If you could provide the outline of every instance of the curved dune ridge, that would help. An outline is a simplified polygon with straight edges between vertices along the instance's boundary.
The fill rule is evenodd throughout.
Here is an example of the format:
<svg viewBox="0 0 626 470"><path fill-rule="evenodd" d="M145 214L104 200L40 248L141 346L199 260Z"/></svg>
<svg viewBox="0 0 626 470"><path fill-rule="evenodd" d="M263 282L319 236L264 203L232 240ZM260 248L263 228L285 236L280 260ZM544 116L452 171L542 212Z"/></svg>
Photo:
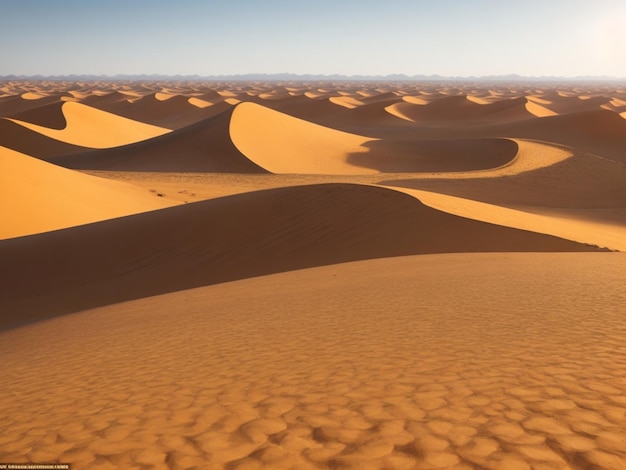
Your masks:
<svg viewBox="0 0 626 470"><path fill-rule="evenodd" d="M23 126L8 119L0 118L0 146L6 147L16 151L22 153L43 159L47 159L59 155L63 156L86 151L87 148L75 145L69 144L47 136Z"/></svg>
<svg viewBox="0 0 626 470"><path fill-rule="evenodd" d="M62 110L63 101L59 101L53 103L47 104L40 107L30 109L12 114L9 117L13 119L26 122L44 127L58 130L62 130L67 126L67 122Z"/></svg>
<svg viewBox="0 0 626 470"><path fill-rule="evenodd" d="M0 98L0 116L5 117L10 115L27 111L31 109L37 109L49 104L55 103L59 101L58 95L56 95L45 97L35 100L28 100L19 95L11 95Z"/></svg>
<svg viewBox="0 0 626 470"><path fill-rule="evenodd" d="M433 164L426 160L424 165L417 159L417 168L413 166L414 171L419 172L418 167L431 172L418 175L420 180L461 180L494 179L522 174L553 166L572 158L574 154L571 149L544 142L533 141L522 139L480 139L466 140L462 139L454 140L449 140L425 142L413 141L412 145L418 146L422 144L433 145L426 155L435 156L438 160ZM466 167L465 159L470 159L471 168ZM368 155L351 158L365 160ZM420 155L414 148L412 158ZM387 142L387 148L394 148Z"/></svg>
<svg viewBox="0 0 626 470"><path fill-rule="evenodd" d="M413 140L388 139L384 140L373 140L363 145L368 149L368 153L353 153L348 157L348 161L360 167L369 168L386 173L430 173L431 178L440 173L446 173L452 176L469 176L479 171L489 172L495 169L501 169L508 166L520 169L526 162L526 144L522 144L523 149L521 158L518 142L512 139L459 139Z"/></svg>
<svg viewBox="0 0 626 470"><path fill-rule="evenodd" d="M465 94L460 96L452 96L438 99L425 104L419 104L405 100L388 105L385 110L392 115L410 122L418 122L429 121L442 122L449 121L458 122L464 120L485 120L489 119L498 120L517 120L524 119L534 116L527 109L528 102L525 97L502 100L486 104L480 104L474 100L469 99Z"/></svg>
<svg viewBox="0 0 626 470"><path fill-rule="evenodd" d="M221 99L213 106L198 106L193 104L187 96L179 95L161 95L157 96L157 92L138 97L134 101L122 100L104 100L92 103L93 107L134 120L170 129L180 129L217 114L229 108L231 104ZM166 99L158 99L166 96Z"/></svg>
<svg viewBox="0 0 626 470"><path fill-rule="evenodd" d="M102 111L80 103L72 102L65 102L61 107L67 123L64 129L54 129L15 119L9 119L22 126L46 136L69 144L93 148L106 148L124 145L158 136L170 132L170 130L147 124Z"/></svg>
<svg viewBox="0 0 626 470"><path fill-rule="evenodd" d="M530 100L525 105L527 110L532 114L537 117L541 117L552 116L558 115L559 114L538 103Z"/></svg>
<svg viewBox="0 0 626 470"><path fill-rule="evenodd" d="M0 334L0 355L4 360L0 414L5 415L0 451L11 462L41 462L56 458L78 469L99 467L316 469L323 468L491 469L572 468L620 469L626 464L623 440L625 426L623 384L626 368L622 354L626 341L621 306L626 303L623 282L626 263L625 254L481 253L394 258L356 262L280 274L174 293L87 311Z"/></svg>
<svg viewBox="0 0 626 470"><path fill-rule="evenodd" d="M36 159L0 146L0 218L4 221L0 226L0 239L16 237L55 230L172 206L177 203L162 199L141 188L127 184L77 173Z"/></svg>
<svg viewBox="0 0 626 470"><path fill-rule="evenodd" d="M0 245L0 263L14 273L1 287L3 326L166 292L278 272L363 259L424 253L516 251L594 251L595 248L558 238L458 217L427 207L414 197L386 188L349 184L318 184L259 191L205 201L30 237L7 240Z"/></svg>
<svg viewBox="0 0 626 470"><path fill-rule="evenodd" d="M371 170L350 164L347 160L348 155L368 151L363 146L370 138L350 134L321 126L283 114L256 104L243 102L234 109L229 129L232 140L238 150L259 166L273 173L348 174L363 174L372 173Z"/></svg>
<svg viewBox="0 0 626 470"><path fill-rule="evenodd" d="M49 159L54 163L69 168L76 169L169 172L218 172L241 173L267 173L264 169L242 154L234 145L229 134L229 128L233 111L229 106L229 109L215 116L155 138L121 147L62 156Z"/></svg>
<svg viewBox="0 0 626 470"><path fill-rule="evenodd" d="M490 124L480 131L492 134L508 136L512 135L562 144L595 154L622 163L626 163L626 154L623 150L626 145L626 122L615 112L602 109L597 110L531 119L515 122L508 122L497 124Z"/></svg>
<svg viewBox="0 0 626 470"><path fill-rule="evenodd" d="M427 206L455 215L513 228L551 235L570 240L620 251L626 251L626 223L622 225L580 220L554 216L548 216L500 206L452 196L420 190L408 189L401 189L393 187L414 196Z"/></svg>

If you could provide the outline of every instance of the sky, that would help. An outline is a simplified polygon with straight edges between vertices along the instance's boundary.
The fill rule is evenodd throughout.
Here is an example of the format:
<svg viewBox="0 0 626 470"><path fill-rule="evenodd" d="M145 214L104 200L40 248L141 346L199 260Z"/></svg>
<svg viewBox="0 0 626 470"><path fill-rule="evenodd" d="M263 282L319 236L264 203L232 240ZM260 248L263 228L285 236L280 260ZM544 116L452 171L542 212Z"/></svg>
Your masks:
<svg viewBox="0 0 626 470"><path fill-rule="evenodd" d="M0 75L138 74L197 75L203 76L260 73L371 75L407 74L411 75L476 76L516 74L527 76L601 76L626 77L626 0L313 0L0 0Z"/></svg>

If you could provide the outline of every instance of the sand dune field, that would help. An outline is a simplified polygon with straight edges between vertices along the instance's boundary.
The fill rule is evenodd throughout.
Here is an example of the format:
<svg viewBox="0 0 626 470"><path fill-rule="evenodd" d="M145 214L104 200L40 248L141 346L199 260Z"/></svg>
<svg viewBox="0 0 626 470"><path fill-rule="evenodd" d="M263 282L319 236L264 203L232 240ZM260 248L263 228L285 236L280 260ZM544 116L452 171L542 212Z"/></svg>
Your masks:
<svg viewBox="0 0 626 470"><path fill-rule="evenodd" d="M0 324L0 463L70 463L73 469L554 469L625 469L626 458L626 87L617 85L442 82L86 82L0 81Z"/></svg>

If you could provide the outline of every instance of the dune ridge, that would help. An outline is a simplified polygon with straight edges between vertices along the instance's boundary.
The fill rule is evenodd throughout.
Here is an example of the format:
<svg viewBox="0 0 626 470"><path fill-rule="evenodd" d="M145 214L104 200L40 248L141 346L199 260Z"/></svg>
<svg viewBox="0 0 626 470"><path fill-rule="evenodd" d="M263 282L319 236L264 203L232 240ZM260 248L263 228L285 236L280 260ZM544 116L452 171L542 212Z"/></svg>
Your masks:
<svg viewBox="0 0 626 470"><path fill-rule="evenodd" d="M260 166L273 173L354 174L369 173L368 169L351 165L347 160L347 155L367 151L362 145L372 139L361 136L353 135L327 128L277 112L253 103L241 103L234 110L230 125L230 134L234 144L240 152Z"/></svg>
<svg viewBox="0 0 626 470"><path fill-rule="evenodd" d="M130 171L217 172L262 173L267 172L241 153L234 145L229 134L229 127L233 110L229 109L222 113L181 129L155 138L121 147L62 156L50 160L56 164L74 169L123 170Z"/></svg>
<svg viewBox="0 0 626 470"><path fill-rule="evenodd" d="M390 189L349 184L322 184L251 192L93 224L31 237L6 240L0 243L0 261L14 273L13 278L2 284L3 326L11 324L155 294L276 272L363 259L422 253L485 251L592 251L596 248L553 237L466 219L431 209L412 197Z"/></svg>
<svg viewBox="0 0 626 470"><path fill-rule="evenodd" d="M170 132L170 130L147 124L95 109L83 104L74 102L66 102L61 106L66 122L66 127L62 129L49 128L28 122L10 118L13 122L43 135L69 144L93 148L105 148L119 146L151 138Z"/></svg>
<svg viewBox="0 0 626 470"><path fill-rule="evenodd" d="M169 207L178 203L157 196L142 188L135 187L129 184L77 173L39 160L0 146L0 218L5 221L0 227L0 239L18 237L76 226L113 218Z"/></svg>

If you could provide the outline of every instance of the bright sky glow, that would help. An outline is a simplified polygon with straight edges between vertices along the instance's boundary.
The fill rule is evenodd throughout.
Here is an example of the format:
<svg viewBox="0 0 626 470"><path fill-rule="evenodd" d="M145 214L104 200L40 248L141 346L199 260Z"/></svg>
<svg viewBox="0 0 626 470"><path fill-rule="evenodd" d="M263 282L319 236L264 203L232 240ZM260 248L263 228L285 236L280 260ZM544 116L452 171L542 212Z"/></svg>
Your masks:
<svg viewBox="0 0 626 470"><path fill-rule="evenodd" d="M0 0L0 75L15 74L65 75L70 74L191 74L208 75L287 72L301 74L389 75L394 73L457 76L517 74L529 76L605 76L626 77L626 0L430 0L253 0L124 0L90 1L78 0Z"/></svg>

